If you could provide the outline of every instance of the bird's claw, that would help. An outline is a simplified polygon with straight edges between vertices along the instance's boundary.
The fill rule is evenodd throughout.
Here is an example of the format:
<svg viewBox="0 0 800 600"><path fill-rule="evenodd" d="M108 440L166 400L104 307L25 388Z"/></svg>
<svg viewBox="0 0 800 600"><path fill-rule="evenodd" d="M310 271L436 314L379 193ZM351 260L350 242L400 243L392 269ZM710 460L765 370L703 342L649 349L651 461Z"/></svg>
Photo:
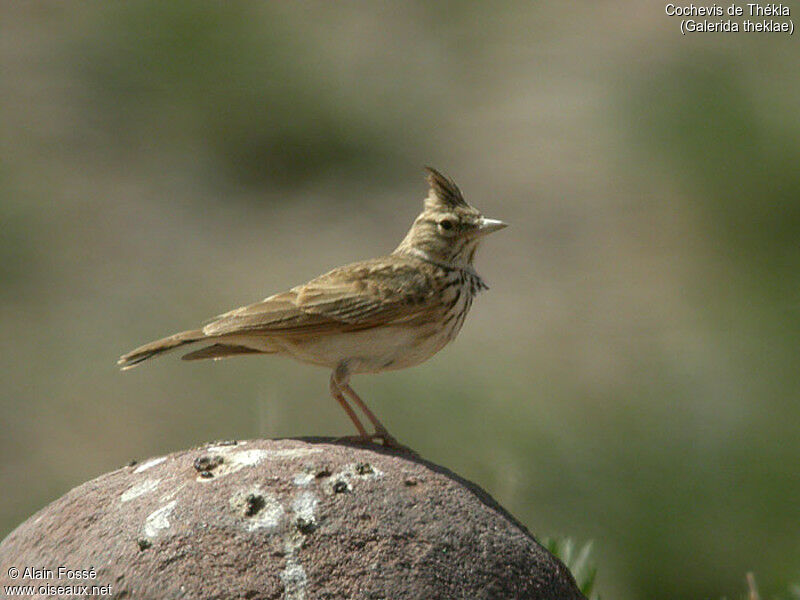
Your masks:
<svg viewBox="0 0 800 600"><path fill-rule="evenodd" d="M382 442L383 447L399 451L408 454L416 455L417 453L407 446L400 443L384 429L377 431L368 438L372 442L378 441Z"/></svg>
<svg viewBox="0 0 800 600"><path fill-rule="evenodd" d="M397 451L404 454L418 456L418 454L410 448L400 443L392 436L386 430L377 432L363 436L347 436L336 438L336 442L348 444L369 445L380 445L385 448Z"/></svg>

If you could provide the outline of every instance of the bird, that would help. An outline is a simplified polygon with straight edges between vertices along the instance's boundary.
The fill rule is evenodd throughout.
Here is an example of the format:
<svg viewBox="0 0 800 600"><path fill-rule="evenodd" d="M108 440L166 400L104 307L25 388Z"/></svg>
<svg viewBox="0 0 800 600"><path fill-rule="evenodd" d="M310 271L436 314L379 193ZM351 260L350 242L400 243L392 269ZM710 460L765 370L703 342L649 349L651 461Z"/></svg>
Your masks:
<svg viewBox="0 0 800 600"><path fill-rule="evenodd" d="M432 357L458 336L477 293L489 288L473 267L476 251L485 236L508 226L500 220L487 218L467 202L455 182L431 167L425 167L428 192L421 211L396 249L387 255L341 266L293 288L217 316L199 328L188 330L145 344L120 357L117 364L126 371L157 355L189 346L202 346L182 356L183 360L218 359L237 356L265 354L281 355L332 370L328 389L355 426L361 441L379 440L386 446L402 447L349 384L351 375L389 371L415 366ZM370 435L347 398L369 419L375 431Z"/></svg>

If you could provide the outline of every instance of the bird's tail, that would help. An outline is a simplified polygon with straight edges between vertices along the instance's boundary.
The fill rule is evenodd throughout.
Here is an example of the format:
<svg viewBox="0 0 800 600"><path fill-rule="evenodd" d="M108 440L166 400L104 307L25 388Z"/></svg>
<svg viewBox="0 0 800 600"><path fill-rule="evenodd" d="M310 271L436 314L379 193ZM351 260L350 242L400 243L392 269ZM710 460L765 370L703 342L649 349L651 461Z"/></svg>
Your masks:
<svg viewBox="0 0 800 600"><path fill-rule="evenodd" d="M117 363L123 371L131 368L148 359L160 354L171 351L182 346L200 341L206 338L201 329L195 329L181 332L165 338L148 343L120 357Z"/></svg>

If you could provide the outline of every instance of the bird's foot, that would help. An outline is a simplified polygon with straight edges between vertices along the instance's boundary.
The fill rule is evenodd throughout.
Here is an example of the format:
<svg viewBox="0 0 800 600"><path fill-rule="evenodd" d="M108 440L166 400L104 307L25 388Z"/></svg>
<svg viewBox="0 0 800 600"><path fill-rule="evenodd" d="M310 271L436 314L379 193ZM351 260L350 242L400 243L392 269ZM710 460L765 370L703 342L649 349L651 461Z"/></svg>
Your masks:
<svg viewBox="0 0 800 600"><path fill-rule="evenodd" d="M379 429L369 437L370 441L375 441L380 440L385 448L396 450L402 453L418 456L418 454L413 450L397 441L397 439L390 435L386 429Z"/></svg>
<svg viewBox="0 0 800 600"><path fill-rule="evenodd" d="M383 431L377 431L371 435L361 436L347 436L336 438L336 442L340 443L361 445L366 446L372 446L379 445L385 448L397 451L399 453L415 456L420 456L415 451L399 442L385 430Z"/></svg>

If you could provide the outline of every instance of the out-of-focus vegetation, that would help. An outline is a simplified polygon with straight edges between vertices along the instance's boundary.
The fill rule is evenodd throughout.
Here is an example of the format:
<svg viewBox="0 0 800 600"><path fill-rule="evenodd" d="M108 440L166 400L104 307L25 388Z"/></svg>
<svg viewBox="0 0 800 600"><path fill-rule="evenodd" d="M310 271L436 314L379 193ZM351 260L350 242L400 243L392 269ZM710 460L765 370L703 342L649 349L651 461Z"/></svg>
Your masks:
<svg viewBox="0 0 800 600"><path fill-rule="evenodd" d="M591 552L592 542L585 543L582 547L578 548L572 538L550 538L542 541L547 550L562 561L571 572L579 589L588 600L601 600L595 588L597 569L592 560Z"/></svg>
<svg viewBox="0 0 800 600"><path fill-rule="evenodd" d="M661 6L636 3L210 3L179 0L167 3L6 3L0 11L0 312L3 354L0 405L0 536L74 485L130 461L220 438L349 434L350 425L326 392L327 372L280 359L251 358L191 365L167 357L126 374L116 372L115 357L137 345L298 283L341 263L390 251L416 215L425 192L420 165L431 164L454 176L475 206L513 225L485 242L476 265L493 289L478 299L460 339L436 358L413 370L356 379L353 383L400 440L485 487L538 535L594 539L598 592L607 599L740 598L744 572L757 572L761 597L775 598L800 579L800 401L800 179L799 52L794 38L777 34L681 34Z"/></svg>

